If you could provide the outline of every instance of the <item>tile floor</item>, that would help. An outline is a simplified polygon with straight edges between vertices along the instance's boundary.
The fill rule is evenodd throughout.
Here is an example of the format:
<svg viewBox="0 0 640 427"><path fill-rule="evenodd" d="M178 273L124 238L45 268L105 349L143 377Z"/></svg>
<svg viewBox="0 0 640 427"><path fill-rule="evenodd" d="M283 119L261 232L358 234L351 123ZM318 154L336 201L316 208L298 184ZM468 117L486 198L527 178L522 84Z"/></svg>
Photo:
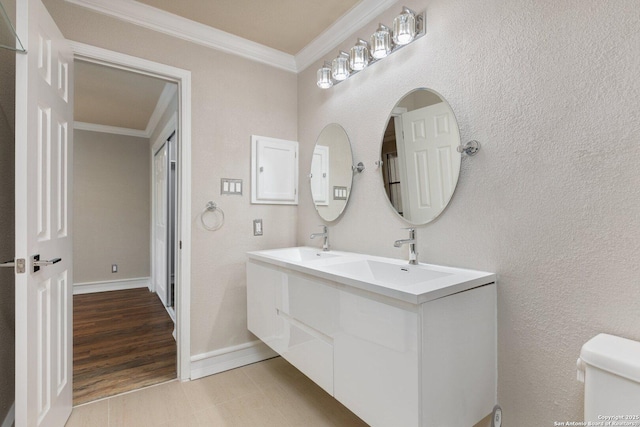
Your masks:
<svg viewBox="0 0 640 427"><path fill-rule="evenodd" d="M367 425L356 416L282 358L278 357L269 360L189 382L174 381L75 407L66 427L76 427L151 426L155 427L174 426L184 427L197 426L219 427L236 426L258 427L281 426L297 427L334 426L354 427Z"/></svg>

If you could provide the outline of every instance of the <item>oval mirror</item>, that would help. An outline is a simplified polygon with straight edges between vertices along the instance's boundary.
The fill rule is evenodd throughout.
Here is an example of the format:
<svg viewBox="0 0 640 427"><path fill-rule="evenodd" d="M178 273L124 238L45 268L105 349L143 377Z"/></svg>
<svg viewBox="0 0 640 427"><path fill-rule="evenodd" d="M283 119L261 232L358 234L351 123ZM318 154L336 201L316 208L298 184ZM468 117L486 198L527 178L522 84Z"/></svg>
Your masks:
<svg viewBox="0 0 640 427"><path fill-rule="evenodd" d="M352 167L353 160L350 142L345 130L338 124L333 123L326 126L321 132L316 141L311 165L310 182L312 196L317 213L326 221L334 221L341 215L347 204L350 195L353 175Z"/></svg>
<svg viewBox="0 0 640 427"><path fill-rule="evenodd" d="M423 225L433 220L440 215L450 201L457 183L460 169L461 154L456 151L460 143L459 129L453 112L446 100L432 90L422 88L411 91L398 102L391 113L386 126L381 148L382 170L384 189L391 206L403 219L414 225Z"/></svg>

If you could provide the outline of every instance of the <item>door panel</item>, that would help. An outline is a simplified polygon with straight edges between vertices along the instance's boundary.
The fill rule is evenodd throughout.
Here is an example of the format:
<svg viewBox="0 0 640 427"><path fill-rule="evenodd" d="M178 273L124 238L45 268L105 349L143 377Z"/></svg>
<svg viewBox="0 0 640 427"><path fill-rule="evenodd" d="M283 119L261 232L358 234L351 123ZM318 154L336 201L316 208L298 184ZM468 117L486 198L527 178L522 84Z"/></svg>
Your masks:
<svg viewBox="0 0 640 427"><path fill-rule="evenodd" d="M40 0L17 1L16 21L18 34L25 44L28 54L16 57L16 156L15 179L16 209L16 257L27 260L27 271L16 275L16 426L63 426L71 412L72 400L72 291L72 236L69 200L72 189L72 133L69 129L73 119L73 53ZM61 258L55 264L43 266L36 272L31 255L40 255L40 261Z"/></svg>
<svg viewBox="0 0 640 427"><path fill-rule="evenodd" d="M454 165L453 156L456 149L458 136L457 127L452 125L454 119L451 111L445 102L403 113L402 115L402 134L404 151L402 163L406 173L406 190L408 195L402 199L407 202L404 207L403 216L408 220L414 223L424 223L431 220L440 213L451 197L455 184L459 166Z"/></svg>
<svg viewBox="0 0 640 427"><path fill-rule="evenodd" d="M168 277L167 270L168 266L167 261L168 213L167 183L168 175L168 147L166 143L154 154L154 184L155 198L154 211L154 272L153 274L155 291L165 306L167 305L167 281Z"/></svg>

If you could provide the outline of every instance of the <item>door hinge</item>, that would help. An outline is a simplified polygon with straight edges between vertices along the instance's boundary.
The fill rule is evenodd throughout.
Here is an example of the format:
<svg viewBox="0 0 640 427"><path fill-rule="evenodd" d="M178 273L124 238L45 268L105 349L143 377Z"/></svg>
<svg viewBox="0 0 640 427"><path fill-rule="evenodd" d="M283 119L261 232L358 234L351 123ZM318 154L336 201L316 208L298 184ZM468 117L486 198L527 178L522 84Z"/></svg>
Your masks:
<svg viewBox="0 0 640 427"><path fill-rule="evenodd" d="M182 242L180 239L179 244L179 249L182 249Z"/></svg>

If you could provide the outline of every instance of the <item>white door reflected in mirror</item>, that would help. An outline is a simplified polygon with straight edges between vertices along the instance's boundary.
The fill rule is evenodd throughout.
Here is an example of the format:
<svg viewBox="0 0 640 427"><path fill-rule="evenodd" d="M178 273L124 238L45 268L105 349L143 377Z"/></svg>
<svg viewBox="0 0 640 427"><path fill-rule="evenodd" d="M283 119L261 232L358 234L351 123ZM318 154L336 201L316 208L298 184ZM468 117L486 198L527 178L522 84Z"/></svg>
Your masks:
<svg viewBox="0 0 640 427"><path fill-rule="evenodd" d="M321 132L316 142L311 165L310 184L313 202L318 213L324 221L334 221L340 217L346 207L351 191L353 172L352 168L353 160L350 142L345 130L340 125L333 123L326 126Z"/></svg>

